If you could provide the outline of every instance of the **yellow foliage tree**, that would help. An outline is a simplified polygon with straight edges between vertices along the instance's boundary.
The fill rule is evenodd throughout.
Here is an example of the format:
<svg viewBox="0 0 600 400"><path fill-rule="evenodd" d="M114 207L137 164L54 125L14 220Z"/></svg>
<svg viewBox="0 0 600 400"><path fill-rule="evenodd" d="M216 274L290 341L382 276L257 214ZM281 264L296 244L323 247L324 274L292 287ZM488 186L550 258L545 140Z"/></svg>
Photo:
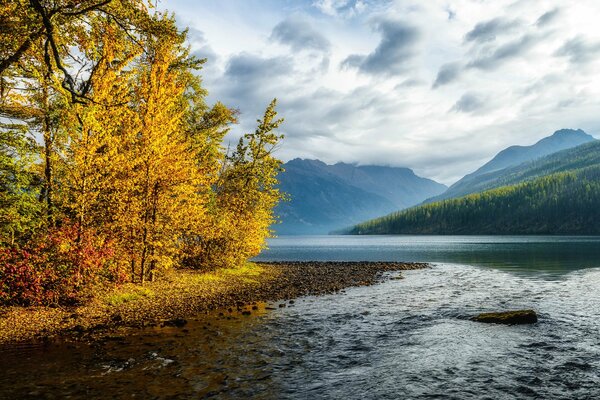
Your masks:
<svg viewBox="0 0 600 400"><path fill-rule="evenodd" d="M259 126L253 133L249 133L240 138L235 152L224 157L219 177L213 187L213 200L210 205L206 226L196 241L196 250L189 250L189 255L195 257L188 260L188 264L206 269L240 264L259 253L265 246L267 238L273 234L269 227L277 221L273 210L283 196L276 186L278 173L282 170L281 161L274 157L273 153L283 136L275 132L284 119L276 119L276 100L273 100L267 108L263 118L257 121Z"/></svg>

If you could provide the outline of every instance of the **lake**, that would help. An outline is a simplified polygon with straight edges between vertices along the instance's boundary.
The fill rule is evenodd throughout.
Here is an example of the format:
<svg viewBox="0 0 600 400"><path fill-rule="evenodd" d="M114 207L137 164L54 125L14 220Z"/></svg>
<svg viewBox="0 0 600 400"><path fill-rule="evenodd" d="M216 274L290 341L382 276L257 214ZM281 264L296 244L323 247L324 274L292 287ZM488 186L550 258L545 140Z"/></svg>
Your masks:
<svg viewBox="0 0 600 400"><path fill-rule="evenodd" d="M57 344L8 350L1 362L0 398L80 397L163 398L213 397L218 398L305 399L309 398L408 399L445 399L600 398L600 237L516 236L309 236L275 238L258 260L358 260L423 261L434 263L431 269L402 272L405 279L386 281L375 286L350 288L339 294L297 299L292 306L270 310L262 308L257 316L229 319L208 316L189 323L187 335L172 327L139 332L117 341L105 343L101 349L80 345ZM540 315L536 325L506 326L479 324L468 319L479 312L533 307Z"/></svg>

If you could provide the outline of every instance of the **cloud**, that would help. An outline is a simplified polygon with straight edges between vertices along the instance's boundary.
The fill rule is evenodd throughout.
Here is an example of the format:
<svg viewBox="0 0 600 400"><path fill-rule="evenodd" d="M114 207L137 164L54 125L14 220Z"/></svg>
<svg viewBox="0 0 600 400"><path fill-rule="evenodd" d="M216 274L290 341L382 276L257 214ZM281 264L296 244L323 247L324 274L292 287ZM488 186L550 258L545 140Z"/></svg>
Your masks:
<svg viewBox="0 0 600 400"><path fill-rule="evenodd" d="M432 88L436 89L440 86L447 84L457 79L461 72L463 67L461 63L457 62L451 62L453 63L448 63L441 66L434 82Z"/></svg>
<svg viewBox="0 0 600 400"><path fill-rule="evenodd" d="M416 54L416 44L421 35L418 29L402 21L387 19L380 19L374 24L374 29L381 34L381 39L374 51L367 55L362 55L354 54L347 57L342 63L342 68L355 68L364 73L375 75L396 75L407 71L410 67L410 62Z"/></svg>
<svg viewBox="0 0 600 400"><path fill-rule="evenodd" d="M179 29L184 30L184 28L187 32L187 40L193 44L199 44L206 43L206 40L204 32L200 30L193 27L189 27L185 26L181 23L180 23L178 19L177 24Z"/></svg>
<svg viewBox="0 0 600 400"><path fill-rule="evenodd" d="M598 60L598 56L600 56L600 42L591 42L580 36L574 38L567 41L556 51L555 55L565 57L567 57L572 64L583 64Z"/></svg>
<svg viewBox="0 0 600 400"><path fill-rule="evenodd" d="M394 89L397 90L401 90L405 88L412 88L421 86L426 84L427 83L422 80L417 78L409 78L396 85Z"/></svg>
<svg viewBox="0 0 600 400"><path fill-rule="evenodd" d="M231 57L226 68L225 75L236 80L241 80L250 81L271 79L279 75L283 75L288 73L292 70L292 66L291 62L288 58L284 57L262 58L262 57L247 53L244 53Z"/></svg>
<svg viewBox="0 0 600 400"><path fill-rule="evenodd" d="M292 74L294 69L292 60L288 57L263 57L248 53L241 53L231 57L227 62L224 74L214 82L220 100L229 105L240 109L242 113L242 120L247 115L251 115L251 122L262 112L269 101L276 97L280 97L286 92L282 84Z"/></svg>
<svg viewBox="0 0 600 400"><path fill-rule="evenodd" d="M522 25L522 24L519 20L511 19L507 19L503 17L496 17L496 18L483 22L477 23L474 28L465 35L465 41L479 43L487 42L495 40L498 35L505 34Z"/></svg>
<svg viewBox="0 0 600 400"><path fill-rule="evenodd" d="M315 0L312 5L326 15L350 17L362 13L367 7L367 0Z"/></svg>
<svg viewBox="0 0 600 400"><path fill-rule="evenodd" d="M531 34L525 34L519 38L508 42L494 49L488 54L479 57L469 62L467 66L469 67L488 70L496 68L506 61L523 55L538 42L538 37Z"/></svg>
<svg viewBox="0 0 600 400"><path fill-rule="evenodd" d="M451 110L455 112L472 113L482 110L486 104L484 100L481 96L477 94L472 92L468 92L463 95L454 105Z"/></svg>
<svg viewBox="0 0 600 400"><path fill-rule="evenodd" d="M542 14L537 20L535 24L536 25L540 27L545 26L555 21L556 20L560 13L560 9L556 8Z"/></svg>
<svg viewBox="0 0 600 400"><path fill-rule="evenodd" d="M283 44L288 45L295 51L308 50L315 50L323 52L328 52L331 47L329 40L317 30L313 26L307 19L300 16L292 16L282 21L275 26L271 34L271 38Z"/></svg>

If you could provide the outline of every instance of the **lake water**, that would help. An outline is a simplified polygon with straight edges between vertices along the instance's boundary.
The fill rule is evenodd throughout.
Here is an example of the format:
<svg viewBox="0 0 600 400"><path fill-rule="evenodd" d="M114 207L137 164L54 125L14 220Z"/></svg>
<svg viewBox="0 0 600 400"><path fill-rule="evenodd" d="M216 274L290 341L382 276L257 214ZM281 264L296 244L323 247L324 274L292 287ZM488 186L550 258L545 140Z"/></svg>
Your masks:
<svg viewBox="0 0 600 400"><path fill-rule="evenodd" d="M404 280L389 280L376 286L351 288L340 294L297 299L294 305L273 310L261 309L258 315L231 319L208 317L189 323L186 334L174 328L141 332L96 348L57 345L36 349L16 349L0 363L0 397L62 397L145 398L190 398L194 397L284 399L388 399L523 399L591 399L600 398L600 237L485 237L385 236L349 237L324 236L274 238L260 260L358 260L423 261L435 263L431 269L403 272ZM539 321L536 325L510 326L479 324L467 319L480 311L532 308L538 311Z"/></svg>
<svg viewBox="0 0 600 400"><path fill-rule="evenodd" d="M268 250L255 259L266 261L292 261L303 260L326 261L408 261L442 263L453 263L507 270L522 274L560 274L583 268L600 267L600 237L594 236L585 237L579 236L432 236L391 235L387 236L289 236L271 239Z"/></svg>

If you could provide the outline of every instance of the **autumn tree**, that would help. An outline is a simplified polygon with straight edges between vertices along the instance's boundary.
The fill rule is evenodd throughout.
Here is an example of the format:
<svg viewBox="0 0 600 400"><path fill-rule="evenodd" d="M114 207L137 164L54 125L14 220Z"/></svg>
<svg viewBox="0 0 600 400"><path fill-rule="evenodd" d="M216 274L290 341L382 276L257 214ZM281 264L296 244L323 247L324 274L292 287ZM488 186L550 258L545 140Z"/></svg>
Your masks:
<svg viewBox="0 0 600 400"><path fill-rule="evenodd" d="M273 153L282 137L276 130L284 120L276 118L276 100L273 100L267 108L262 119L257 120L258 126L254 132L243 135L239 140L236 150L231 154L225 155L219 177L213 188L213 197L209 210L208 226L198 237L196 250L189 253L196 257L188 260L189 264L204 268L212 268L228 265L238 265L257 254L264 248L266 239L273 234L269 228L276 220L273 209L283 197L276 185L278 173L282 170L281 161L274 157Z"/></svg>
<svg viewBox="0 0 600 400"><path fill-rule="evenodd" d="M190 97L198 88L195 76L191 72L200 67L201 62L189 56L189 51L184 44L185 34L178 33L173 18L162 15L156 15L163 28L158 32L152 32L145 38L146 46L144 54L139 58L134 69L135 87L130 105L132 117L120 133L122 162L120 162L112 192L117 195L113 227L122 239L122 246L126 251L132 274L141 282L154 277L157 272L173 266L177 261L180 254L181 237L186 232L193 231L204 216L209 175L199 167L191 152L191 146L186 127L186 116L191 106Z"/></svg>

